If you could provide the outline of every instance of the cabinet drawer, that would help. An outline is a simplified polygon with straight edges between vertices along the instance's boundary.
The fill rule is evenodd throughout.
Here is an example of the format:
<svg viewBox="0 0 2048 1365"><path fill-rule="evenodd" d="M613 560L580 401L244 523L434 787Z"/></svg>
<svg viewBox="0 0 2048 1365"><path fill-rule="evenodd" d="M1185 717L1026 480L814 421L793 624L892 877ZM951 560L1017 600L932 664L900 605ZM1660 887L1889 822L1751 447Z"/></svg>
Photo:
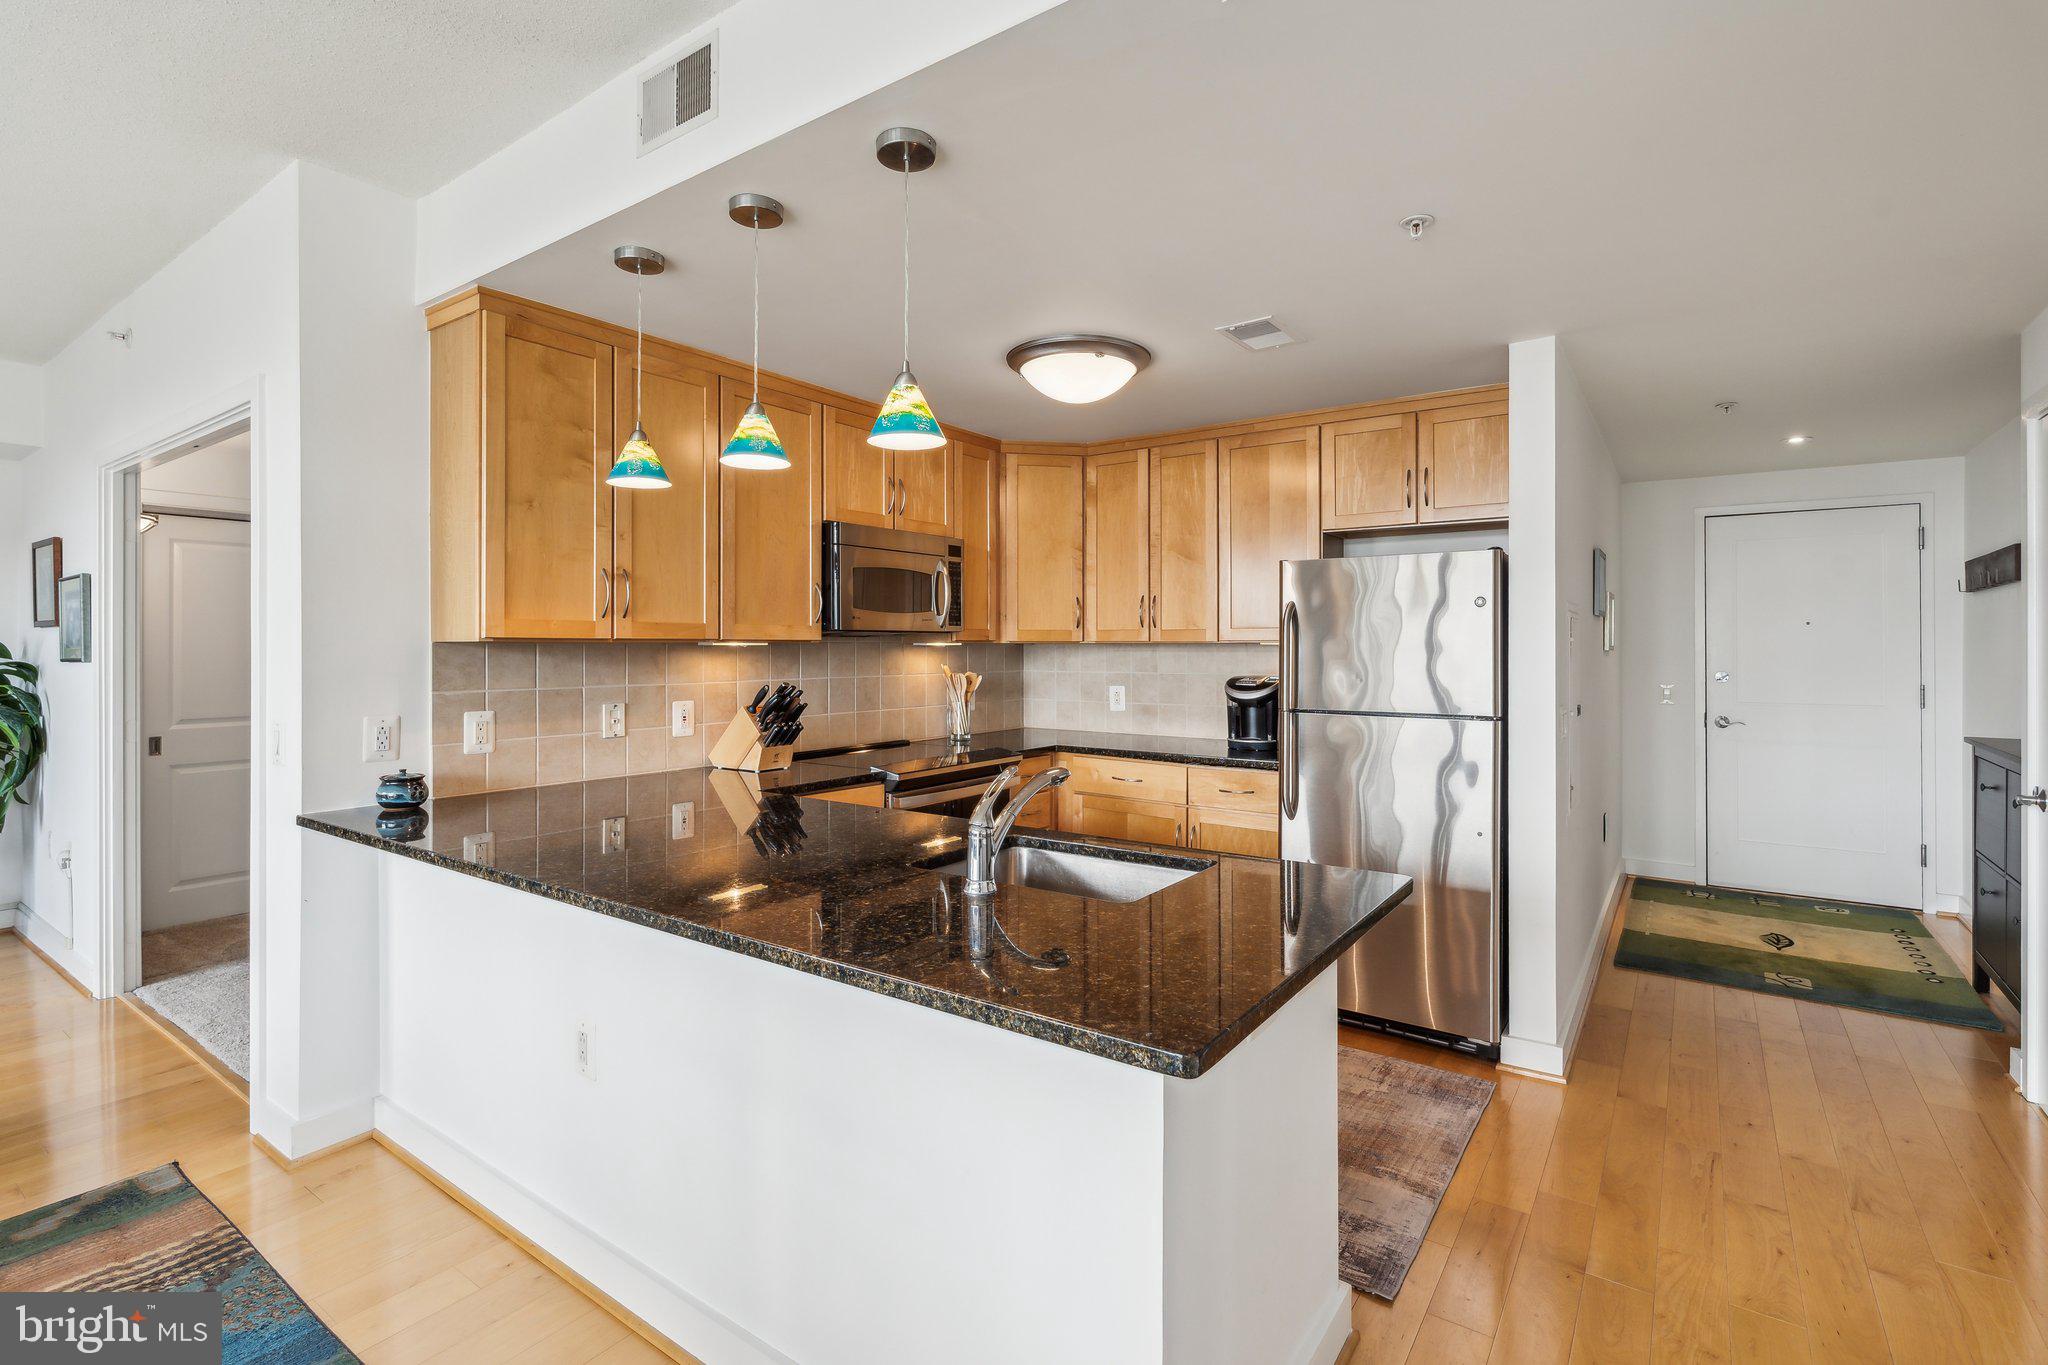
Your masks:
<svg viewBox="0 0 2048 1365"><path fill-rule="evenodd" d="M1979 757L1974 764L1975 820L1975 853L2001 868L2006 868L2007 844L2007 814L2012 811L2007 790L2008 770Z"/></svg>
<svg viewBox="0 0 2048 1365"><path fill-rule="evenodd" d="M1061 790L1059 827L1063 833L1083 834L1126 841L1176 847L1182 845L1186 807L1177 804Z"/></svg>
<svg viewBox="0 0 2048 1365"><path fill-rule="evenodd" d="M1070 791L1183 804L1187 801L1187 769L1182 765L1067 753L1061 757L1062 765L1069 769L1070 777L1064 788Z"/></svg>
<svg viewBox="0 0 2048 1365"><path fill-rule="evenodd" d="M1278 773L1258 770L1239 770L1190 766L1187 770L1187 800L1190 805L1216 808L1277 813Z"/></svg>
<svg viewBox="0 0 2048 1365"><path fill-rule="evenodd" d="M1277 810L1256 812L1191 806L1188 810L1187 845L1192 848L1219 853L1270 858L1279 857L1279 818Z"/></svg>

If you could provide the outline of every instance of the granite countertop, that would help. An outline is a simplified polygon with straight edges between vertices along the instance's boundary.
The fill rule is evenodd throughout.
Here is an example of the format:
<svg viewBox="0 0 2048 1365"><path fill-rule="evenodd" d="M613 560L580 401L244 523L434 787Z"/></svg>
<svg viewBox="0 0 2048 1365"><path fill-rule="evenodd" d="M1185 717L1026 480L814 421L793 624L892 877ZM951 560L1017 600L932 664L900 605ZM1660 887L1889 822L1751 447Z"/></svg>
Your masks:
<svg viewBox="0 0 2048 1365"><path fill-rule="evenodd" d="M918 866L962 857L966 824L953 818L802 799L798 793L865 779L866 755L812 761L757 785L743 774L696 769L430 801L409 829L381 829L374 806L299 817L300 826L600 913L1167 1075L1194 1078L1211 1067L1354 943L1412 889L1409 879L1387 873L1125 845L1108 840L1018 831L1012 845L1085 848L1114 857L1197 869L1186 879L1133 903L1110 903L1005 884L989 904L1017 954L1000 946L981 961L971 956L962 881ZM1038 749L1082 747L1053 732L1023 731ZM859 774L826 764L860 762Z"/></svg>
<svg viewBox="0 0 2048 1365"><path fill-rule="evenodd" d="M1972 736L1965 736L1966 743L1976 748L1991 751L2007 758L2015 764L2023 763L2023 742L2018 739Z"/></svg>

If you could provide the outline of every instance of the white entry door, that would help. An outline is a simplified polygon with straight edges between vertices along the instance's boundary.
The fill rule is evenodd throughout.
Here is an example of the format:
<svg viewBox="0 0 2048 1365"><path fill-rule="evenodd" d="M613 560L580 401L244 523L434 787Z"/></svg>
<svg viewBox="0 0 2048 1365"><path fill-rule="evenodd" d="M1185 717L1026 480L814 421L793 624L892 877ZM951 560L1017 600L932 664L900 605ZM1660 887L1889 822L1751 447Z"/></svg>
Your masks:
<svg viewBox="0 0 2048 1365"><path fill-rule="evenodd" d="M1921 584L1920 511L1916 504L1708 517L1706 534L1706 721L1708 882L1718 885L1915 908L1922 907Z"/></svg>
<svg viewBox="0 0 2048 1365"><path fill-rule="evenodd" d="M141 689L143 729L141 836L142 928L146 930L247 912L250 844L250 528L246 522L166 515L141 536Z"/></svg>

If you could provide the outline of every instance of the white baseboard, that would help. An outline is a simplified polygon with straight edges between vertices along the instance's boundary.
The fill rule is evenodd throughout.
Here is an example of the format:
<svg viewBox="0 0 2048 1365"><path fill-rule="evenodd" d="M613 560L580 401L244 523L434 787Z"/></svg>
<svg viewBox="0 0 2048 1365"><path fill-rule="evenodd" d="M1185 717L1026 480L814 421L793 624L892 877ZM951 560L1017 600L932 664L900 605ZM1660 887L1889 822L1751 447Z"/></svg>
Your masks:
<svg viewBox="0 0 2048 1365"><path fill-rule="evenodd" d="M1931 893L1926 912L1941 916L1960 919L1967 924L1970 919L1970 908L1968 902L1962 897L1949 893Z"/></svg>
<svg viewBox="0 0 2048 1365"><path fill-rule="evenodd" d="M1598 926L1571 991L1559 1040L1554 1043L1509 1035L1502 1038L1500 1062L1506 1067L1559 1079L1565 1079L1587 1013L1613 923L1630 873L1625 864L1617 867L1607 892Z"/></svg>
<svg viewBox="0 0 2048 1365"><path fill-rule="evenodd" d="M704 1304L653 1269L500 1172L429 1125L382 1097L374 1105L376 1130L391 1141L676 1344L707 1361L794 1365L794 1361Z"/></svg>
<svg viewBox="0 0 2048 1365"><path fill-rule="evenodd" d="M374 1120L373 1103L368 1100L357 1101L309 1118L294 1119L274 1103L255 1095L252 1082L250 1110L250 1130L292 1161L371 1133Z"/></svg>
<svg viewBox="0 0 2048 1365"><path fill-rule="evenodd" d="M18 902L0 906L0 932L15 929L17 913L22 908Z"/></svg>
<svg viewBox="0 0 2048 1365"><path fill-rule="evenodd" d="M1349 1286L1340 1281L1333 1288L1325 1313L1318 1324L1313 1324L1302 1344L1291 1356L1292 1365L1335 1365L1352 1331L1351 1307L1352 1292Z"/></svg>
<svg viewBox="0 0 2048 1365"><path fill-rule="evenodd" d="M1567 1070L1565 1050L1557 1044L1505 1035L1501 1043L1500 1064L1505 1067L1557 1079L1563 1079Z"/></svg>
<svg viewBox="0 0 2048 1365"><path fill-rule="evenodd" d="M1697 884L1699 880L1696 863L1625 857L1622 861L1622 870L1629 875L1650 878Z"/></svg>
<svg viewBox="0 0 2048 1365"><path fill-rule="evenodd" d="M25 939L88 993L92 993L92 984L98 975L93 966L77 954L70 938L41 918L26 903L18 903L14 908L14 928L16 933Z"/></svg>

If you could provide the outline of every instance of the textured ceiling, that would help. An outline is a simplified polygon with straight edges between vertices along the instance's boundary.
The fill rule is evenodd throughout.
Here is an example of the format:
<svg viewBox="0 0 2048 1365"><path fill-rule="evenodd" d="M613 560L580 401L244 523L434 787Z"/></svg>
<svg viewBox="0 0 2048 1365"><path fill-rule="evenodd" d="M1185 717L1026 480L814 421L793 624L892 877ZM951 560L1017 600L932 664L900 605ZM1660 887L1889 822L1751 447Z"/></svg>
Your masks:
<svg viewBox="0 0 2048 1365"><path fill-rule="evenodd" d="M294 159L305 158L410 196L435 188L727 6L732 0L430 0L15 0L0 11L0 357L44 360Z"/></svg>
<svg viewBox="0 0 2048 1365"><path fill-rule="evenodd" d="M631 324L633 282L608 264L612 245L642 240L671 254L677 268L647 285L649 329L736 356L748 346L747 239L722 213L728 193L757 189L787 201L789 225L763 238L765 365L879 400L898 364L897 184L872 161L874 131L912 121L938 136L941 161L916 179L916 368L942 419L1014 438L1091 439L1505 378L1507 341L1560 333L1628 479L1958 454L2011 416L2017 400L2017 331L2048 302L2048 122L2038 110L2048 8L2014 1L1732 0L1712 6L1594 0L1564 6L1473 0L1455 6L1287 0L1071 0L1062 6L496 273L493 284ZM1124 393L1094 407L1066 408L1031 392L1002 361L1013 343L1057 331L1106 331L1146 343L1157 359ZM1247 354L1210 329L1271 311L1303 343ZM1425 240L1409 242L1398 221L1416 211L1439 215Z"/></svg>

